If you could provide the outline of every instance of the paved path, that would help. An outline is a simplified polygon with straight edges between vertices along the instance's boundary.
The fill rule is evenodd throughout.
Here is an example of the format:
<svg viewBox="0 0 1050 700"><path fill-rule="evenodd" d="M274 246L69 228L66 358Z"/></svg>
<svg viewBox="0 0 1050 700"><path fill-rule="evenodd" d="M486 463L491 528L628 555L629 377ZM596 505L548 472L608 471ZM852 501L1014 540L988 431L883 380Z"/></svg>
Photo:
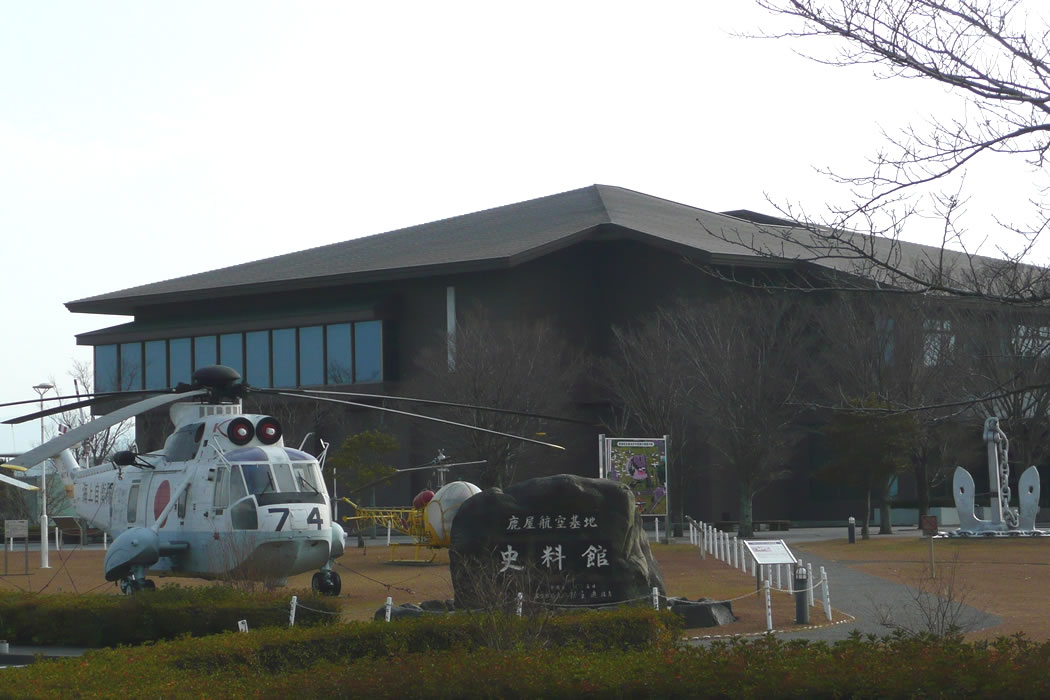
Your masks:
<svg viewBox="0 0 1050 700"><path fill-rule="evenodd" d="M846 537L846 528L808 528L775 533L767 532L756 533L758 539L783 539L798 558L807 563L812 563L816 573L824 566L828 576L832 608L855 616L853 621L827 626L818 590L816 604L810 612L812 623L826 626L794 632L786 630L776 634L783 640L802 639L830 642L847 639L855 629L862 634L887 635L893 630L880 622L888 613L897 621L917 629L925 629L918 618L919 612L914 589L855 569L848 565L859 562L840 562L821 558L798 549L807 542ZM961 619L970 629L977 630L1001 624L999 617L965 606L961 613ZM919 537L915 528L895 528L895 534L877 537Z"/></svg>

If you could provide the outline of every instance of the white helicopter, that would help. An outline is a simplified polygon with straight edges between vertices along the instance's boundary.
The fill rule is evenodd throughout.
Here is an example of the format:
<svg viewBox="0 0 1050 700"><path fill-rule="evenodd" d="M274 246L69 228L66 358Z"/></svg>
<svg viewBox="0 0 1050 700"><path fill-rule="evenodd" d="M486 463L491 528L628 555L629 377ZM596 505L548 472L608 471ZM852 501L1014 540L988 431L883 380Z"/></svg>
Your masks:
<svg viewBox="0 0 1050 700"><path fill-rule="evenodd" d="M288 577L315 569L311 587L322 594L339 595L342 583L332 564L344 551L345 533L332 517L332 506L321 473L327 444L319 459L299 449L284 446L280 423L271 416L242 414L240 399L249 391L313 399L396 413L497 434L560 449L558 445L429 416L322 395L340 395L371 398L398 398L347 392L258 389L239 383L240 375L230 367L214 366L197 370L190 385L128 405L71 430L1 465L21 470L56 456L59 472L77 515L114 538L104 558L105 579L118 582L123 593L154 589L148 574L214 579L233 574L282 586ZM168 403L175 428L161 451L142 454L117 452L110 463L81 469L68 449L101 430ZM4 421L15 424L89 404L112 395L99 396ZM0 482L33 489L37 488L0 474ZM456 406L465 406L448 402L409 399L417 402ZM484 409L514 413L505 409Z"/></svg>

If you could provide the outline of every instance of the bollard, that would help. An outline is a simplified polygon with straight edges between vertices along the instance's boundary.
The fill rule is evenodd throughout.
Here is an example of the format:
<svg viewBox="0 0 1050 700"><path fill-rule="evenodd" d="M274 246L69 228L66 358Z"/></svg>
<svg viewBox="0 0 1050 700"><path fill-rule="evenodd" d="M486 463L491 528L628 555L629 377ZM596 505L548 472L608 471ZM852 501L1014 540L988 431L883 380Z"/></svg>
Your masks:
<svg viewBox="0 0 1050 700"><path fill-rule="evenodd" d="M385 622L391 622L392 602L392 597L388 596L386 600L385 607Z"/></svg>
<svg viewBox="0 0 1050 700"><path fill-rule="evenodd" d="M391 522L387 520L387 530L386 545L389 547L391 544Z"/></svg>
<svg viewBox="0 0 1050 700"><path fill-rule="evenodd" d="M654 520L655 526L655 543L659 543L660 539L659 520L658 518Z"/></svg>
<svg viewBox="0 0 1050 700"><path fill-rule="evenodd" d="M795 568L793 582L793 588L795 592L796 624L808 625L810 620L809 616L808 593L808 578L806 568L799 563Z"/></svg>
<svg viewBox="0 0 1050 700"><path fill-rule="evenodd" d="M660 610L659 595L659 591L657 587L653 587L652 592L653 601L653 605L655 610Z"/></svg>
<svg viewBox="0 0 1050 700"><path fill-rule="evenodd" d="M807 593L808 603L811 608L815 603L815 585L811 584ZM806 565L809 582L815 581L814 570L812 563Z"/></svg>
<svg viewBox="0 0 1050 700"><path fill-rule="evenodd" d="M771 599L770 590L770 583L768 579L765 582L765 601L766 613L767 631L772 631L773 627L772 620Z"/></svg>
<svg viewBox="0 0 1050 700"><path fill-rule="evenodd" d="M517 604L516 611L517 617L522 617L523 609L523 592L518 591L517 596Z"/></svg>
<svg viewBox="0 0 1050 700"><path fill-rule="evenodd" d="M848 544L856 544L856 522L854 517L851 515L848 519Z"/></svg>
<svg viewBox="0 0 1050 700"><path fill-rule="evenodd" d="M289 627L294 627L295 623L295 619L297 602L297 596L293 595L291 598L290 610Z"/></svg>
<svg viewBox="0 0 1050 700"><path fill-rule="evenodd" d="M821 577L821 584L823 587L823 600L826 617L829 622L831 621L833 616L831 607L827 574L823 565L820 569Z"/></svg>

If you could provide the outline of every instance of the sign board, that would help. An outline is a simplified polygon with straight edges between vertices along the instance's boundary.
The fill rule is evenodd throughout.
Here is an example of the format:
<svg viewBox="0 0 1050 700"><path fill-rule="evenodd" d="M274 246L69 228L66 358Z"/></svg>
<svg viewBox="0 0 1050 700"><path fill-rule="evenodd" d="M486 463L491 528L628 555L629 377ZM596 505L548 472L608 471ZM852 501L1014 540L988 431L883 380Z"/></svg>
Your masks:
<svg viewBox="0 0 1050 700"><path fill-rule="evenodd" d="M4 539L15 538L28 538L28 520L4 520Z"/></svg>
<svg viewBox="0 0 1050 700"><path fill-rule="evenodd" d="M920 528L924 536L933 536L937 535L939 530L938 521L938 517L935 515L925 515L920 517Z"/></svg>
<svg viewBox="0 0 1050 700"><path fill-rule="evenodd" d="M744 540L745 545L757 564L761 565L782 564L794 564L798 562L783 540Z"/></svg>
<svg viewBox="0 0 1050 700"><path fill-rule="evenodd" d="M603 470L602 477L625 484L633 493L640 512L645 516L666 516L668 512L667 481L667 455L665 438L604 438Z"/></svg>

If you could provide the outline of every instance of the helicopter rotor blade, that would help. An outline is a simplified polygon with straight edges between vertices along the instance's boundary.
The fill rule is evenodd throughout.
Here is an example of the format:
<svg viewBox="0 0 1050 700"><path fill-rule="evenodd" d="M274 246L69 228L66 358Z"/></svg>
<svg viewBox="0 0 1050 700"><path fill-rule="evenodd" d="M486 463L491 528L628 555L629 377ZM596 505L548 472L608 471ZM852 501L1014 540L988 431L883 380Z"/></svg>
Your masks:
<svg viewBox="0 0 1050 700"><path fill-rule="evenodd" d="M0 473L0 483L8 484L23 489L33 491L39 490L39 488L35 486L4 475Z"/></svg>
<svg viewBox="0 0 1050 700"><path fill-rule="evenodd" d="M361 398L390 400L414 403L478 410L524 416L555 421L588 425L594 425L592 422L573 418L509 409L490 407L439 400L365 393L323 390L304 389L300 390L303 394L314 395L334 395Z"/></svg>
<svg viewBox="0 0 1050 700"><path fill-rule="evenodd" d="M565 450L563 446L530 438L468 424L391 408L378 406L357 402L321 396L270 390L256 390L256 392L323 401L353 406L372 410L376 410L445 424L497 435L540 445L560 450Z"/></svg>
<svg viewBox="0 0 1050 700"><path fill-rule="evenodd" d="M159 391L151 390L128 390L130 391L112 392L83 392L73 395L51 396L47 396L11 402L0 403L0 408L22 405L33 404L39 404L41 401L48 402L59 400L75 399L82 400L89 398L98 399L109 397L122 397L146 394L155 394Z"/></svg>
<svg viewBox="0 0 1050 700"><path fill-rule="evenodd" d="M109 397L102 397L100 398L92 398L79 401L73 403L56 406L32 413L23 415L3 421L4 424L18 424L30 421L35 419L66 412L72 410L89 406L102 401Z"/></svg>
<svg viewBox="0 0 1050 700"><path fill-rule="evenodd" d="M186 392L156 396L129 405L76 427L53 439L16 457L10 463L18 466L31 467L114 425L152 409L187 398L208 393L209 389L199 389Z"/></svg>

